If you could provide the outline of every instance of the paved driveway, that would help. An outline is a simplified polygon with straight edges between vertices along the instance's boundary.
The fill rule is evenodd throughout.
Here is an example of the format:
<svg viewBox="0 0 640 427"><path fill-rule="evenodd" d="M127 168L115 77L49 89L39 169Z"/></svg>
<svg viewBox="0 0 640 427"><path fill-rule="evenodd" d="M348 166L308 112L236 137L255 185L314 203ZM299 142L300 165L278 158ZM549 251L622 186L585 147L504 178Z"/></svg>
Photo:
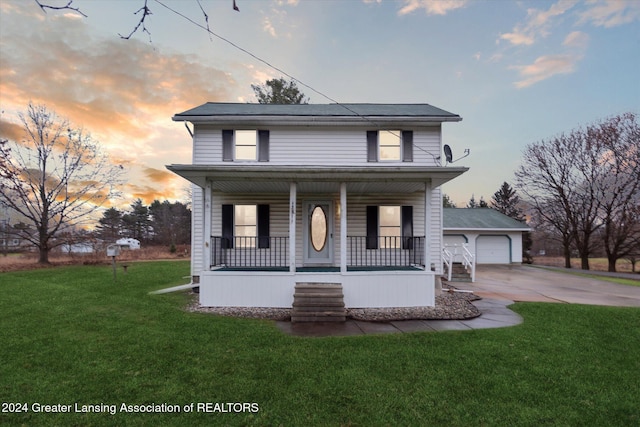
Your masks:
<svg viewBox="0 0 640 427"><path fill-rule="evenodd" d="M473 290L480 297L516 301L533 301L584 304L616 306L640 307L640 286L621 285L597 279L584 277L553 270L525 265L500 266L496 265L481 265L476 269L476 283L453 283L457 288Z"/></svg>

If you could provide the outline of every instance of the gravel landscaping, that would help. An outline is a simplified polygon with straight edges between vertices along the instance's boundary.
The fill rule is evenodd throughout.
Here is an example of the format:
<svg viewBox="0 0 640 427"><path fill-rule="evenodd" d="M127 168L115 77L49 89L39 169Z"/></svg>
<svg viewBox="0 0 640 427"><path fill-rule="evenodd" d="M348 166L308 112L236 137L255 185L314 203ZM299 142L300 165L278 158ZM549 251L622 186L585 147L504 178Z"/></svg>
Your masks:
<svg viewBox="0 0 640 427"><path fill-rule="evenodd" d="M444 287L442 294L436 297L435 307L408 307L386 308L347 309L347 317L355 320L384 322L402 320L461 320L475 318L482 313L470 302L481 298L471 293L448 291ZM209 307L201 307L195 298L192 303L187 307L187 311L207 313L225 316L289 321L291 317L291 308L285 308Z"/></svg>

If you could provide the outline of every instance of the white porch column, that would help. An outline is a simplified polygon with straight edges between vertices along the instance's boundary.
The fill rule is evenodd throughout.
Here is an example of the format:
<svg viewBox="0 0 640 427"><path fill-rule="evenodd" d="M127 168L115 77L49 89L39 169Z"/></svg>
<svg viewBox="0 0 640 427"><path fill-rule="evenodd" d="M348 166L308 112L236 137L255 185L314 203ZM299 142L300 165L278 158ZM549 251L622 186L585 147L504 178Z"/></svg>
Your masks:
<svg viewBox="0 0 640 427"><path fill-rule="evenodd" d="M296 182L290 182L289 219L289 254L290 272L295 274L296 268L296 214L297 190L297 186Z"/></svg>
<svg viewBox="0 0 640 427"><path fill-rule="evenodd" d="M347 269L347 186L345 182L340 183L340 270L342 274L346 273Z"/></svg>
<svg viewBox="0 0 640 427"><path fill-rule="evenodd" d="M432 211L432 184L430 180L425 183L425 201L424 220L425 240L424 251L424 255L425 271L431 271L431 241L432 233L431 220L433 216Z"/></svg>
<svg viewBox="0 0 640 427"><path fill-rule="evenodd" d="M211 181L207 180L204 189L204 223L203 238L204 242L203 247L203 269L208 271L211 267L211 246L212 224L212 186Z"/></svg>

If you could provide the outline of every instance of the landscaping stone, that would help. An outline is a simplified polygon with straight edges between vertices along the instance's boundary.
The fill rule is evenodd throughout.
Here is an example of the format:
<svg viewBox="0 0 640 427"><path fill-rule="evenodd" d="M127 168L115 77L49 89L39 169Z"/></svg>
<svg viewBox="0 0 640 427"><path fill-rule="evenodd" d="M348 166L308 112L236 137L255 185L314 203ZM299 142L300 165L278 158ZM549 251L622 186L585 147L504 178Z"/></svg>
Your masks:
<svg viewBox="0 0 640 427"><path fill-rule="evenodd" d="M436 302L435 307L408 307L347 309L347 318L364 321L387 322L401 320L459 320L470 319L480 316L481 312L470 302L481 298L471 293L461 293L453 291L451 287L445 286L441 295L435 297ZM290 320L292 308L220 307L201 307L195 299L188 307L188 311L208 313L225 316L262 319L281 320Z"/></svg>

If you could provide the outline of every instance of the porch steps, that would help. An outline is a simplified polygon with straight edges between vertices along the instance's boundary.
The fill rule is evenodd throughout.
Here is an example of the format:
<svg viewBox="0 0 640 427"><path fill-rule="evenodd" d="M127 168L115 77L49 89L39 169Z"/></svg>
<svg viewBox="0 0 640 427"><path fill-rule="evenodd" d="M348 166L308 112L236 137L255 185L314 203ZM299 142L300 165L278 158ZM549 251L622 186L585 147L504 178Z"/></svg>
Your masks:
<svg viewBox="0 0 640 427"><path fill-rule="evenodd" d="M454 263L452 267L452 281L457 282L472 282L471 275L461 263Z"/></svg>
<svg viewBox="0 0 640 427"><path fill-rule="evenodd" d="M343 288L341 284L337 283L296 283L295 288L291 317L291 322L344 322L346 319L346 310L344 304Z"/></svg>

